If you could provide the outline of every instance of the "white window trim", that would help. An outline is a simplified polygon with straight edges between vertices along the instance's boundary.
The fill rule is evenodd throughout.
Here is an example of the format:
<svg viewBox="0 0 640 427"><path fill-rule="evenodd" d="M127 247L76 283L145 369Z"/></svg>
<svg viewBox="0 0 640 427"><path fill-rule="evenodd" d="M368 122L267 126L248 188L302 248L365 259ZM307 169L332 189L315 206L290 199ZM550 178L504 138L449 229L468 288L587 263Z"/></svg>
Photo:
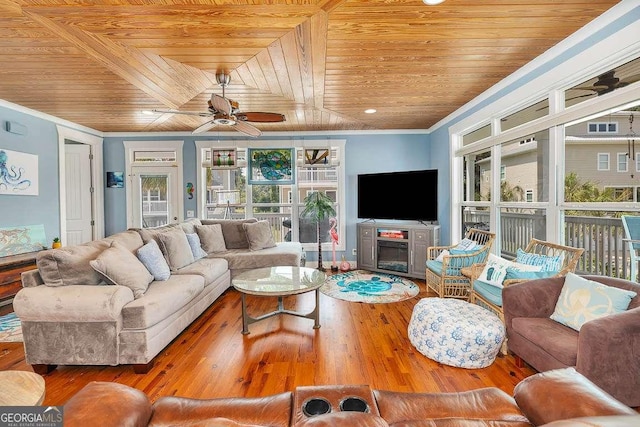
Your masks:
<svg viewBox="0 0 640 427"><path fill-rule="evenodd" d="M504 80L492 91L488 91L437 123L432 128L437 129L474 108L477 110L449 127L451 154L450 159L450 179L452 190L450 221L450 241L458 241L461 237L461 229L454 225L461 223L461 207L470 204L464 201L461 181L463 164L462 156L517 139L547 128L554 134L559 131L559 126L578 120L583 121L591 116L599 116L602 112L613 111L621 106L638 101L638 89L632 85L564 109L564 90L614 67L625 63L639 56L640 46L635 35L637 31L634 25L627 25L608 36L543 74L528 80L494 102L486 102L488 98L508 85L516 83L538 67L565 53L582 40L630 13L636 13L637 5L632 2L621 2L607 12ZM508 115L547 97L551 100L549 115L504 132L494 131L492 136L463 147L462 135ZM557 191L548 204L547 218L557 218L564 208L576 208L563 202L562 186L552 186ZM559 143L551 165L558 174L562 172L564 161L564 151ZM560 223L547 225L547 238L551 241L560 241ZM625 209L617 204L615 210ZM495 212L491 208L491 215L496 216ZM592 58L602 58L596 62Z"/></svg>
<svg viewBox="0 0 640 427"><path fill-rule="evenodd" d="M597 166L596 164L597 171L608 171L611 169L610 166L610 154L608 153L597 153ZM606 156L607 160L607 164L606 168L601 168L600 165L600 157L602 156Z"/></svg>
<svg viewBox="0 0 640 427"><path fill-rule="evenodd" d="M617 162L616 169L617 167L617 172L628 172L629 167L628 166L628 159L627 154L626 152L622 153L617 152ZM620 169L621 162L621 158L624 158L624 169Z"/></svg>
<svg viewBox="0 0 640 427"><path fill-rule="evenodd" d="M127 227L129 228L134 226L133 222L131 201L132 197L131 178L131 170L132 166L141 167L147 166L152 167L165 166L177 168L177 185L178 191L184 188L183 183L183 149L184 141L178 140L174 141L123 141L125 152L125 172L127 179L127 184L125 185L126 195ZM156 151L176 150L176 162L133 162L133 156L134 152L139 150ZM178 202L178 217L177 221L180 222L184 220L184 199L183 194L181 191L177 198Z"/></svg>

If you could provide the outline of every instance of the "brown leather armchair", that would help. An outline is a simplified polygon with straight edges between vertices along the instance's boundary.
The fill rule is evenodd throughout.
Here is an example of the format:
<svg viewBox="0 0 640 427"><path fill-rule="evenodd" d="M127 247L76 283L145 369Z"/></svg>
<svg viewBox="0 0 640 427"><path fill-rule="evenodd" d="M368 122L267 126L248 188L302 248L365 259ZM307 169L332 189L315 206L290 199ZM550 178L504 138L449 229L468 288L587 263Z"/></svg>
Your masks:
<svg viewBox="0 0 640 427"><path fill-rule="evenodd" d="M509 350L540 372L561 368L572 367L603 389L625 404L634 407L640 406L640 326L640 284L630 281L602 276L582 276L588 279L619 288L636 292L638 295L632 299L627 311L590 321L584 324L579 332L554 321L550 317L554 310L564 283L565 277L558 277L534 280L505 287L502 292L503 306Z"/></svg>

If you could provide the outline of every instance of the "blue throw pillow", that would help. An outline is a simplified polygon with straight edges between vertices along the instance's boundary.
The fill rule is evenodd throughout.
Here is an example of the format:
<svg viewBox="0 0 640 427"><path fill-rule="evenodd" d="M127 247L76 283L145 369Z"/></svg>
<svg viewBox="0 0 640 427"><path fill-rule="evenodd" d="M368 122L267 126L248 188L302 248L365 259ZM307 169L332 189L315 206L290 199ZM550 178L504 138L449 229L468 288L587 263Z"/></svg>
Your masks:
<svg viewBox="0 0 640 427"><path fill-rule="evenodd" d="M550 318L571 328L579 331L586 322L613 314L626 311L631 301L637 294L635 292L613 287L583 278L572 273L567 273L566 278L554 311Z"/></svg>
<svg viewBox="0 0 640 427"><path fill-rule="evenodd" d="M187 239L194 257L194 261L202 258L207 256L207 253L202 249L200 240L198 234L193 233L191 234L186 234Z"/></svg>
<svg viewBox="0 0 640 427"><path fill-rule="evenodd" d="M557 275L559 271L523 271L509 267L507 270L505 280L532 280L553 277Z"/></svg>
<svg viewBox="0 0 640 427"><path fill-rule="evenodd" d="M170 269L156 241L152 240L137 250L137 257L153 276L155 280L162 281L168 280L170 276Z"/></svg>
<svg viewBox="0 0 640 427"><path fill-rule="evenodd" d="M562 255L554 256L550 256L532 253L528 253L518 247L515 261L519 263L524 264L536 266L541 266L543 271L559 271L562 269L562 265L563 259Z"/></svg>

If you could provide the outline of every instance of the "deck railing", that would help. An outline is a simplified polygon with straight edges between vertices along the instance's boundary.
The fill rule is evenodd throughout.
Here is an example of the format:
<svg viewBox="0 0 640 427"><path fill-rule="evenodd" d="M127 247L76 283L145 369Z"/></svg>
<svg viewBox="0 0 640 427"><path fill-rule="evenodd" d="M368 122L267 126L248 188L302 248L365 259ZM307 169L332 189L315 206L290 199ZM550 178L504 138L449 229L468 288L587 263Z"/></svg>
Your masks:
<svg viewBox="0 0 640 427"><path fill-rule="evenodd" d="M630 256L627 245L623 243L624 233L621 219L615 218L580 216L565 216L564 223L564 245L586 249L578 264L576 273L600 275L630 279ZM533 213L502 212L501 217L501 255L506 258L511 259L515 257L517 249L526 247L532 237L545 241L546 226L545 217L541 214ZM465 213L465 224L480 227L489 223L489 214L481 211Z"/></svg>

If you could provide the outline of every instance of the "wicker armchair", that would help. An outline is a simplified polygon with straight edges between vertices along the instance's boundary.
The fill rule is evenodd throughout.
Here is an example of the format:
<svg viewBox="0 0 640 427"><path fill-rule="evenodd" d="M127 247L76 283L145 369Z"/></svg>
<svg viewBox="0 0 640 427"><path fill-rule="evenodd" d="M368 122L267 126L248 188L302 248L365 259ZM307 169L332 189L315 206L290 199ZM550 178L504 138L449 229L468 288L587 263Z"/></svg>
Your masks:
<svg viewBox="0 0 640 427"><path fill-rule="evenodd" d="M584 248L574 248L532 238L523 252L533 254L551 256L561 256L562 261L561 268L557 273L548 277L559 277L564 276L569 272L575 272L580 258L584 252ZM490 289L486 287L475 287L474 283L484 269L484 264L475 264L470 268L471 284L472 289L470 302L480 305L494 312L504 321L502 305L502 297L500 288ZM532 279L508 279L503 282L503 287L527 281Z"/></svg>
<svg viewBox="0 0 640 427"><path fill-rule="evenodd" d="M495 237L495 233L471 228L464 237L471 240L482 246L473 251L462 254L450 254L443 257L442 262L435 260L445 249L449 251L457 247L456 245L446 246L435 246L427 248L427 257L426 282L427 288L432 290L440 297L449 297L470 300L471 286L470 278L462 274L462 269L470 267L475 264L485 262L488 256Z"/></svg>

